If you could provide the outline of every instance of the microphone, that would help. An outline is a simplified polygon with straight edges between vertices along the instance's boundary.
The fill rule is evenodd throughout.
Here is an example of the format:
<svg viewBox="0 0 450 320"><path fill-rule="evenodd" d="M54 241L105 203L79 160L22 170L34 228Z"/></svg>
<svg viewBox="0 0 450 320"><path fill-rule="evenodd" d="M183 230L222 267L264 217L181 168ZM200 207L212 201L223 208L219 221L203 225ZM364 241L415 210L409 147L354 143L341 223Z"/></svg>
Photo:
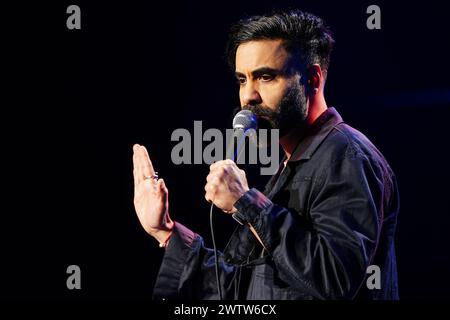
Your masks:
<svg viewBox="0 0 450 320"><path fill-rule="evenodd" d="M233 161L237 162L242 151L245 147L245 139L248 135L250 139L254 139L255 135L258 125L258 121L256 116L249 110L242 110L237 113L233 119L233 135L231 140L227 149L227 157ZM237 139L237 144L235 143Z"/></svg>
<svg viewBox="0 0 450 320"><path fill-rule="evenodd" d="M234 130L238 130L240 129L245 131L249 129L253 129L256 130L258 125L257 117L249 110L242 110L236 114L233 120L233 128Z"/></svg>

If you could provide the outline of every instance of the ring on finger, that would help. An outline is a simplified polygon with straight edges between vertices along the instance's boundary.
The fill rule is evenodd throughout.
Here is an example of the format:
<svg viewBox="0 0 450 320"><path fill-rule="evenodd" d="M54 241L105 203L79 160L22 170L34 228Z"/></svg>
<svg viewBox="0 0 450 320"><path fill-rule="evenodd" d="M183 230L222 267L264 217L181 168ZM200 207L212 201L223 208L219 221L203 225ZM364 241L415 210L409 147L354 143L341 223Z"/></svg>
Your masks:
<svg viewBox="0 0 450 320"><path fill-rule="evenodd" d="M156 172L152 175L144 175L144 179L155 179L153 180L158 181L159 178L158 173L159 172Z"/></svg>

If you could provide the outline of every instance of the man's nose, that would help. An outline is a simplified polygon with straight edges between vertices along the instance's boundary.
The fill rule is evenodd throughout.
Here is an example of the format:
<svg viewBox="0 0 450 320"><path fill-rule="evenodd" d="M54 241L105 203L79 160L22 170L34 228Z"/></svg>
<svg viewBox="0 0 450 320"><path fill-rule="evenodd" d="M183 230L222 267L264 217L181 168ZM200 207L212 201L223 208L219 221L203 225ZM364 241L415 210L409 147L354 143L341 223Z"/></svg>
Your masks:
<svg viewBox="0 0 450 320"><path fill-rule="evenodd" d="M262 100L260 95L256 87L250 82L246 84L246 85L242 90L242 101L243 105L248 105L261 104Z"/></svg>

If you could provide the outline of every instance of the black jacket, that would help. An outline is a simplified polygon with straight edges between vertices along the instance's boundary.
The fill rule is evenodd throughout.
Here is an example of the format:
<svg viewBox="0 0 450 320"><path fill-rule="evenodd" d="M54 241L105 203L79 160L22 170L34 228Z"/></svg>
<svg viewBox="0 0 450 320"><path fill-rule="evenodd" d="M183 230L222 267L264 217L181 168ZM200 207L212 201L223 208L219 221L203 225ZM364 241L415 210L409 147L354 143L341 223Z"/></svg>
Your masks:
<svg viewBox="0 0 450 320"><path fill-rule="evenodd" d="M250 190L234 204L238 211L235 217L245 223L237 227L223 253L219 253L220 273L223 295L227 299L398 299L397 275L394 242L394 236L399 205L399 198L395 176L383 156L363 134L345 124L335 108L328 108L313 124L285 166L281 164L277 174L272 177L263 193L255 189ZM154 299L218 299L214 267L214 256L212 250L205 248L201 237L177 222L174 232L167 247L153 292ZM370 265L379 266L381 273L381 289L369 289L366 282L368 276L367 269ZM247 222L253 226L264 244L265 250L247 227Z"/></svg>

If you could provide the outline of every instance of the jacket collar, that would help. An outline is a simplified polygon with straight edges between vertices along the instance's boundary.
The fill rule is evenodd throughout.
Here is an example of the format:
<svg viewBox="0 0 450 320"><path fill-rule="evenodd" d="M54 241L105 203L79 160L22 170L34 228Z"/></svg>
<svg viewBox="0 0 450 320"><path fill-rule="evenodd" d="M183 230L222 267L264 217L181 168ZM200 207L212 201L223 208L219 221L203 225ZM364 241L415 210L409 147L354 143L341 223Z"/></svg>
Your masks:
<svg viewBox="0 0 450 320"><path fill-rule="evenodd" d="M305 136L299 143L295 149L288 162L294 162L304 160L309 160L322 142L337 124L343 123L343 119L334 107L329 107L315 120L308 130Z"/></svg>

